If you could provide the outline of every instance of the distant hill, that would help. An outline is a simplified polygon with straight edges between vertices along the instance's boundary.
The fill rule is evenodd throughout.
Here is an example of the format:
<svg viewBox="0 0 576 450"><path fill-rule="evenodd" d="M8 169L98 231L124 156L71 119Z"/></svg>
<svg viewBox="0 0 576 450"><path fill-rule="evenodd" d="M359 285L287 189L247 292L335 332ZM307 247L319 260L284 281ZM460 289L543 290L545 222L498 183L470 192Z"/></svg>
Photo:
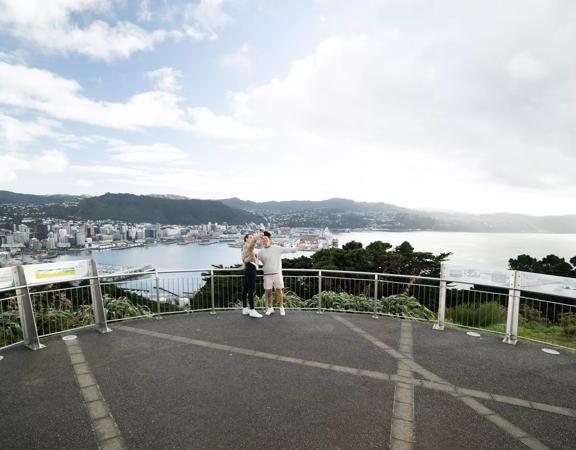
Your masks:
<svg viewBox="0 0 576 450"><path fill-rule="evenodd" d="M59 203L79 201L86 196L60 195L43 195L23 194L0 190L0 204L34 205L43 205Z"/></svg>
<svg viewBox="0 0 576 450"><path fill-rule="evenodd" d="M396 231L424 230L437 231L480 232L503 232L520 233L524 232L543 233L576 233L576 215L554 216L534 216L508 213L486 214L479 215L447 212L432 212L409 209L386 203L357 202L346 199L337 198L321 201L309 201L257 202L241 200L237 198L221 200L226 205L262 214L275 220L276 224L311 226L327 226L333 228L369 228Z"/></svg>
<svg viewBox="0 0 576 450"><path fill-rule="evenodd" d="M201 200L169 195L159 195L107 194L95 197L63 195L34 195L0 191L0 212L18 206L16 214L28 217L76 218L98 220L119 220L132 223L145 222L190 225L213 222L236 224L265 222L274 226L328 227L332 229L357 228L396 231L414 231L418 230L459 232L562 233L576 233L576 215L554 216L534 216L506 213L472 215L450 212L435 212L414 210L387 203L356 202L348 199L336 198L320 201L304 201L256 202L232 198L221 200Z"/></svg>
<svg viewBox="0 0 576 450"><path fill-rule="evenodd" d="M525 233L523 232L536 233L576 233L576 215L554 216L535 216L507 213L483 214L478 215L454 213L431 213L431 216L435 219L440 230L451 231L497 232Z"/></svg>
<svg viewBox="0 0 576 450"><path fill-rule="evenodd" d="M237 198L223 199L222 203L232 207L261 212L278 213L282 213L299 211L322 210L335 210L355 212L368 212L372 211L389 212L409 212L409 209L386 203L381 203L357 202L352 200L340 198L332 198L327 200L317 201L275 201L258 203L251 201L245 201Z"/></svg>
<svg viewBox="0 0 576 450"><path fill-rule="evenodd" d="M77 206L72 207L54 206L47 209L46 213L53 217L76 217L84 219L101 220L117 220L136 223L145 222L172 224L194 225L211 222L238 224L261 221L260 217L248 212L229 207L218 201L210 200L198 200L194 199L182 200L130 194L114 194L108 193L104 195L80 200Z"/></svg>

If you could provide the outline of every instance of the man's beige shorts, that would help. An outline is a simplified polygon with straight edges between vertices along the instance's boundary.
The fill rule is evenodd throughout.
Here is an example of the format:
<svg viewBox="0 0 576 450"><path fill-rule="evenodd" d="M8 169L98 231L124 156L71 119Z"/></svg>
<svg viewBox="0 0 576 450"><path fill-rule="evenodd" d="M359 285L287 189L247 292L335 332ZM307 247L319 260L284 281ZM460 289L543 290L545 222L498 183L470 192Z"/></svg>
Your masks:
<svg viewBox="0 0 576 450"><path fill-rule="evenodd" d="M279 273L277 274L264 275L263 280L264 288L265 290L269 290L273 288L273 286L277 289L282 289L284 288L283 275Z"/></svg>

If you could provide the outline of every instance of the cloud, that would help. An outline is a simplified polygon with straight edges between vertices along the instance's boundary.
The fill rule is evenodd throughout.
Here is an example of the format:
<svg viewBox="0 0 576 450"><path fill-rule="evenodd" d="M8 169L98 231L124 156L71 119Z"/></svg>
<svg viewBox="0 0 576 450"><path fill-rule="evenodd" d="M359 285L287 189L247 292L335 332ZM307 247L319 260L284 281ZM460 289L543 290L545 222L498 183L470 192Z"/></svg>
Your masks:
<svg viewBox="0 0 576 450"><path fill-rule="evenodd" d="M81 165L74 165L70 167L70 171L84 175L98 175L100 180L102 176L111 175L122 176L122 179L139 179L145 177L146 171L129 167L110 166L98 164L92 164L87 166Z"/></svg>
<svg viewBox="0 0 576 450"><path fill-rule="evenodd" d="M224 12L223 7L224 2L221 0L202 0L196 5L189 4L186 8L185 13L185 19L193 21L202 30L208 35L209 39L214 40L218 38L218 31L222 29L232 22L231 17Z"/></svg>
<svg viewBox="0 0 576 450"><path fill-rule="evenodd" d="M269 130L246 125L229 116L219 116L206 108L199 107L188 109L188 113L193 123L192 128L193 132L200 136L227 140L250 141L254 141L272 137L273 133Z"/></svg>
<svg viewBox="0 0 576 450"><path fill-rule="evenodd" d="M87 18L89 14L100 14L110 12L112 2L108 0L53 0L49 1L39 0L16 1L8 0L0 0L0 33L12 36L50 53L69 54L82 54L98 60L109 62L119 59L125 59L135 52L150 51L155 45L173 34L165 30L147 31L130 22L122 21L113 26L101 20L87 21L84 27L73 21L73 17L83 16Z"/></svg>
<svg viewBox="0 0 576 450"><path fill-rule="evenodd" d="M576 64L571 47L572 34L532 35L525 33L518 40L505 24L491 28L491 40L499 40L498 46L477 40L475 33L459 35L454 42L453 30L396 30L388 32L377 31L366 34L338 35L323 40L308 57L293 62L285 77L233 94L231 115L239 124L273 131L277 138L264 143L277 154L288 152L310 165L325 159L339 159L348 165L351 158L376 166L403 173L434 173L436 178L453 179L446 163L450 161L471 179L496 184L503 188L574 189L576 158L573 148L576 136L570 117L576 117L576 82L569 76ZM391 157L398 154L410 155L401 166L391 166ZM527 44L539 49L537 53L523 50ZM358 178L360 174L350 173L347 178ZM375 191L379 188L373 182L369 188Z"/></svg>
<svg viewBox="0 0 576 450"><path fill-rule="evenodd" d="M188 158L187 153L178 148L168 144L158 143L147 145L120 145L114 146L106 150L112 160L121 162L146 164L164 162L171 162L184 160Z"/></svg>
<svg viewBox="0 0 576 450"><path fill-rule="evenodd" d="M37 141L39 138L49 136L51 137L56 135L54 129L61 125L56 122L42 119L31 122L25 122L0 113L0 143L4 143L10 150L15 150L21 145Z"/></svg>
<svg viewBox="0 0 576 450"><path fill-rule="evenodd" d="M522 82L539 81L545 78L548 74L547 69L543 63L526 52L515 54L511 59L506 67L509 75L513 80Z"/></svg>
<svg viewBox="0 0 576 450"><path fill-rule="evenodd" d="M24 159L11 155L0 155L0 181L5 183L13 181L17 179L17 172L29 169L30 163Z"/></svg>
<svg viewBox="0 0 576 450"><path fill-rule="evenodd" d="M206 37L194 27L191 25L184 25L183 27L183 31L184 35L188 37L193 41L200 41L202 40Z"/></svg>
<svg viewBox="0 0 576 450"><path fill-rule="evenodd" d="M13 154L0 155L0 181L6 183L16 181L20 172L49 173L60 173L65 171L69 165L69 160L64 152L57 150L49 150L27 158Z"/></svg>
<svg viewBox="0 0 576 450"><path fill-rule="evenodd" d="M147 22L151 21L152 17L152 13L151 13L149 5L148 0L140 0L138 4L137 17L138 21L143 22Z"/></svg>
<svg viewBox="0 0 576 450"><path fill-rule="evenodd" d="M239 73L249 73L252 68L252 62L250 54L251 50L248 44L244 43L239 50L234 53L223 56L220 60L220 65L224 68L231 69Z"/></svg>
<svg viewBox="0 0 576 450"><path fill-rule="evenodd" d="M48 150L50 151L45 151L38 157L34 159L33 163L35 170L49 173L57 173L65 171L69 165L69 161L65 153L59 150Z"/></svg>
<svg viewBox="0 0 576 450"><path fill-rule="evenodd" d="M180 106L181 98L170 92L155 91L145 92L132 96L124 103L97 101L89 99L81 94L82 88L76 81L62 78L50 72L19 65L13 65L0 62L0 103L17 107L36 110L56 118L119 129L135 130L147 127L162 127L174 129L190 130L191 126L187 121L185 112Z"/></svg>
<svg viewBox="0 0 576 450"><path fill-rule="evenodd" d="M162 68L152 71L146 73L147 78L153 82L156 89L163 91L174 92L180 90L181 86L178 81L179 78L182 78L182 72L181 72L170 67L162 67Z"/></svg>
<svg viewBox="0 0 576 450"><path fill-rule="evenodd" d="M76 185L81 187L83 188L88 187L90 188L94 186L95 184L95 182L90 180L76 180L75 183Z"/></svg>

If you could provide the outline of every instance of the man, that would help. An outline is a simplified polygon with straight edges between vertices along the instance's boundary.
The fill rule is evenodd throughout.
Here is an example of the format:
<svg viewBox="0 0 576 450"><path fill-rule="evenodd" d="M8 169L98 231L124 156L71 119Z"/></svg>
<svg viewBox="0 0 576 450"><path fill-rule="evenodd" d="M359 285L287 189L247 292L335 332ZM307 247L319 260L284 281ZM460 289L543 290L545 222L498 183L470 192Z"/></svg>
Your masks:
<svg viewBox="0 0 576 450"><path fill-rule="evenodd" d="M279 303L280 315L285 316L283 293L284 284L283 280L281 259L283 253L296 253L298 250L294 248L286 248L272 244L271 235L269 231L264 231L262 235L263 248L258 253L258 257L263 264L264 280L264 288L266 293L267 303L267 308L265 315L269 316L274 313L273 302L273 288L276 288Z"/></svg>

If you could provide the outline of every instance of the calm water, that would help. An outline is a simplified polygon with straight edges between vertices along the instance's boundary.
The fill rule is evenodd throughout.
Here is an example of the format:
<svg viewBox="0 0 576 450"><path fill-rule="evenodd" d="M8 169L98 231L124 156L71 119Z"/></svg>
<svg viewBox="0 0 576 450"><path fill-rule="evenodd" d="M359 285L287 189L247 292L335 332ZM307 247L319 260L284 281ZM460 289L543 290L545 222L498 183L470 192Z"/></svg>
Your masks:
<svg viewBox="0 0 576 450"><path fill-rule="evenodd" d="M509 234L420 232L353 232L337 235L340 247L353 239L366 245L378 239L396 246L405 241L410 242L416 251L427 251L435 253L453 252L449 262L475 266L490 266L494 268L508 268L508 259L524 253L539 258L553 254L569 259L576 255L576 234ZM104 264L130 266L151 265L159 269L169 270L176 269L200 269L219 264L226 266L237 264L239 260L240 250L223 243L209 245L159 245L123 250L80 252L59 257L60 260L95 258L97 262ZM287 257L294 257L312 254L300 252Z"/></svg>

